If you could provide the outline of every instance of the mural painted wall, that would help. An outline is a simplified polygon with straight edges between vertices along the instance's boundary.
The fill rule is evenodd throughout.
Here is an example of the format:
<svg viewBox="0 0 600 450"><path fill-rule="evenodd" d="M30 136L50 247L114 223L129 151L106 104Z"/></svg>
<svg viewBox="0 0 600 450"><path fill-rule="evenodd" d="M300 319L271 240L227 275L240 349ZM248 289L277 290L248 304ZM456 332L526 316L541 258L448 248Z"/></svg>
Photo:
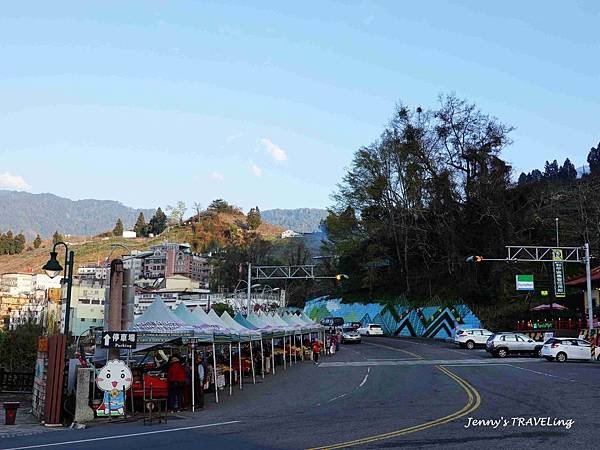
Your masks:
<svg viewBox="0 0 600 450"><path fill-rule="evenodd" d="M463 304L448 306L431 306L415 308L410 306L392 306L373 303L366 304L354 303L342 303L342 299L332 299L328 297L322 297L308 301L305 306L304 311L311 319L318 322L326 317L343 317L346 322L376 323L382 326L385 334L392 336L414 336L444 339L452 336L453 331L456 326L477 328L481 326L480 321L467 305Z"/></svg>

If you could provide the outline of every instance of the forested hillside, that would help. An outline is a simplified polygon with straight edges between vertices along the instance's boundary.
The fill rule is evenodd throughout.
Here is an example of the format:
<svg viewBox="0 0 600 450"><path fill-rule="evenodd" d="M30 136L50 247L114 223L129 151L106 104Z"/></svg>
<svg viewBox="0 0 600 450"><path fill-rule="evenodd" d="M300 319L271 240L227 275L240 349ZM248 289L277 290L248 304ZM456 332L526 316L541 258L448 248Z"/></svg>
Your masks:
<svg viewBox="0 0 600 450"><path fill-rule="evenodd" d="M325 219L327 215L327 211L323 209L309 208L300 208L298 209L275 209L262 211L261 213L264 220L272 224L301 233L311 233L319 231L321 221Z"/></svg>
<svg viewBox="0 0 600 450"><path fill-rule="evenodd" d="M338 256L338 270L351 276L342 289L346 294L372 298L389 295L405 296L414 301L426 302L438 297L444 300L463 299L474 305L486 305L488 313L499 315L525 309L522 293L515 292L514 277L516 273L534 273L541 286L551 286L552 271L542 264L528 266L497 263L466 264L465 257L472 254L495 258L505 258L505 245L555 245L555 218L559 219L561 244L579 246L589 241L596 256L600 248L600 147L589 150L588 159L591 173L580 178L569 158L560 165L556 160L539 164L544 168L516 177L508 163L502 157L502 150L511 144L512 127L481 111L475 105L453 96L443 96L435 108L425 109L400 105L377 141L356 151L354 159L335 196L335 203L326 221L329 240L328 251ZM567 273L579 272L583 267L567 265ZM586 149L579 149L580 155L587 154Z"/></svg>

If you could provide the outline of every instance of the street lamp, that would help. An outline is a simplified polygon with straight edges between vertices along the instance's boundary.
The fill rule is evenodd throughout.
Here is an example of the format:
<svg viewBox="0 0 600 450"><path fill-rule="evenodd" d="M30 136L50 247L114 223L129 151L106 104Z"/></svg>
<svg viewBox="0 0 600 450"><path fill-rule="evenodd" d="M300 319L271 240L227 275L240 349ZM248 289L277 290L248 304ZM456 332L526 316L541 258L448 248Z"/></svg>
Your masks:
<svg viewBox="0 0 600 450"><path fill-rule="evenodd" d="M68 336L69 331L71 296L73 278L74 262L74 252L70 251L66 243L61 241L54 244L53 249L50 253L50 258L42 268L50 278L54 278L60 274L64 269L63 279L67 285L66 302L65 306L66 308L64 326L64 334ZM56 248L60 245L65 246L65 267L61 266L57 258L57 253Z"/></svg>

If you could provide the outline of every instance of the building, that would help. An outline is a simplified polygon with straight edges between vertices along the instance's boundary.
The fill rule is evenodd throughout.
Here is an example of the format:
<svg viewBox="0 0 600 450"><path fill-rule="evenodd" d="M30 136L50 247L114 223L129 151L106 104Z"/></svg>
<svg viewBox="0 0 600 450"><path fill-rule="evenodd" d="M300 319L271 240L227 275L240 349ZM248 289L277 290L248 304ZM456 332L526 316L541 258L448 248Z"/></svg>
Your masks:
<svg viewBox="0 0 600 450"><path fill-rule="evenodd" d="M294 231L290 229L286 230L281 233L281 238L284 239L288 238L297 237L301 236L301 234Z"/></svg>
<svg viewBox="0 0 600 450"><path fill-rule="evenodd" d="M163 279L158 286L151 288L136 287L134 305L134 314L135 318L141 316L158 295L170 309L175 309L181 302L191 309L200 306L206 309L210 308L211 300L211 295L209 290L200 288L199 282L187 277L180 275L174 275L174 276Z"/></svg>
<svg viewBox="0 0 600 450"><path fill-rule="evenodd" d="M0 293L4 293L13 296L20 296L22 295L29 296L32 291L33 285L33 273L7 273L0 276Z"/></svg>
<svg viewBox="0 0 600 450"><path fill-rule="evenodd" d="M78 336L91 328L100 327L103 325L106 288L100 282L92 283L88 283L80 280L73 283L71 294L70 317L70 331L74 336ZM63 300L61 308L61 317L65 317L65 304ZM66 287L63 287L61 294L62 299L66 299ZM65 325L61 322L61 327Z"/></svg>
<svg viewBox="0 0 600 450"><path fill-rule="evenodd" d="M137 236L136 232L131 230L124 230L122 234L122 237L128 239L136 238Z"/></svg>
<svg viewBox="0 0 600 450"><path fill-rule="evenodd" d="M142 278L152 279L172 277L174 275L182 275L196 281L200 282L202 286L207 287L210 281L210 267L208 258L202 255L191 253L190 244L164 243L159 245L151 247L149 255L140 255L143 261L142 266Z"/></svg>
<svg viewBox="0 0 600 450"><path fill-rule="evenodd" d="M103 265L97 264L89 264L80 266L77 271L77 276L82 282L87 283L95 283L100 282L104 284L109 277L110 268Z"/></svg>

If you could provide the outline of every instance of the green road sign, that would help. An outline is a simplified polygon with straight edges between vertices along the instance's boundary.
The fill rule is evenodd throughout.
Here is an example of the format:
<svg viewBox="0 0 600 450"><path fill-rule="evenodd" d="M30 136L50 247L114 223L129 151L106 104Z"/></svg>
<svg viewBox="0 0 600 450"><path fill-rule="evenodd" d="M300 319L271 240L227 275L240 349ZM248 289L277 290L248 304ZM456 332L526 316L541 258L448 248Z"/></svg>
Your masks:
<svg viewBox="0 0 600 450"><path fill-rule="evenodd" d="M516 290L521 291L534 291L534 279L533 275L516 275Z"/></svg>
<svg viewBox="0 0 600 450"><path fill-rule="evenodd" d="M566 296L566 290L564 280L564 275L563 254L561 249L553 249L552 252L554 263L553 261L554 283L555 295L557 298Z"/></svg>

